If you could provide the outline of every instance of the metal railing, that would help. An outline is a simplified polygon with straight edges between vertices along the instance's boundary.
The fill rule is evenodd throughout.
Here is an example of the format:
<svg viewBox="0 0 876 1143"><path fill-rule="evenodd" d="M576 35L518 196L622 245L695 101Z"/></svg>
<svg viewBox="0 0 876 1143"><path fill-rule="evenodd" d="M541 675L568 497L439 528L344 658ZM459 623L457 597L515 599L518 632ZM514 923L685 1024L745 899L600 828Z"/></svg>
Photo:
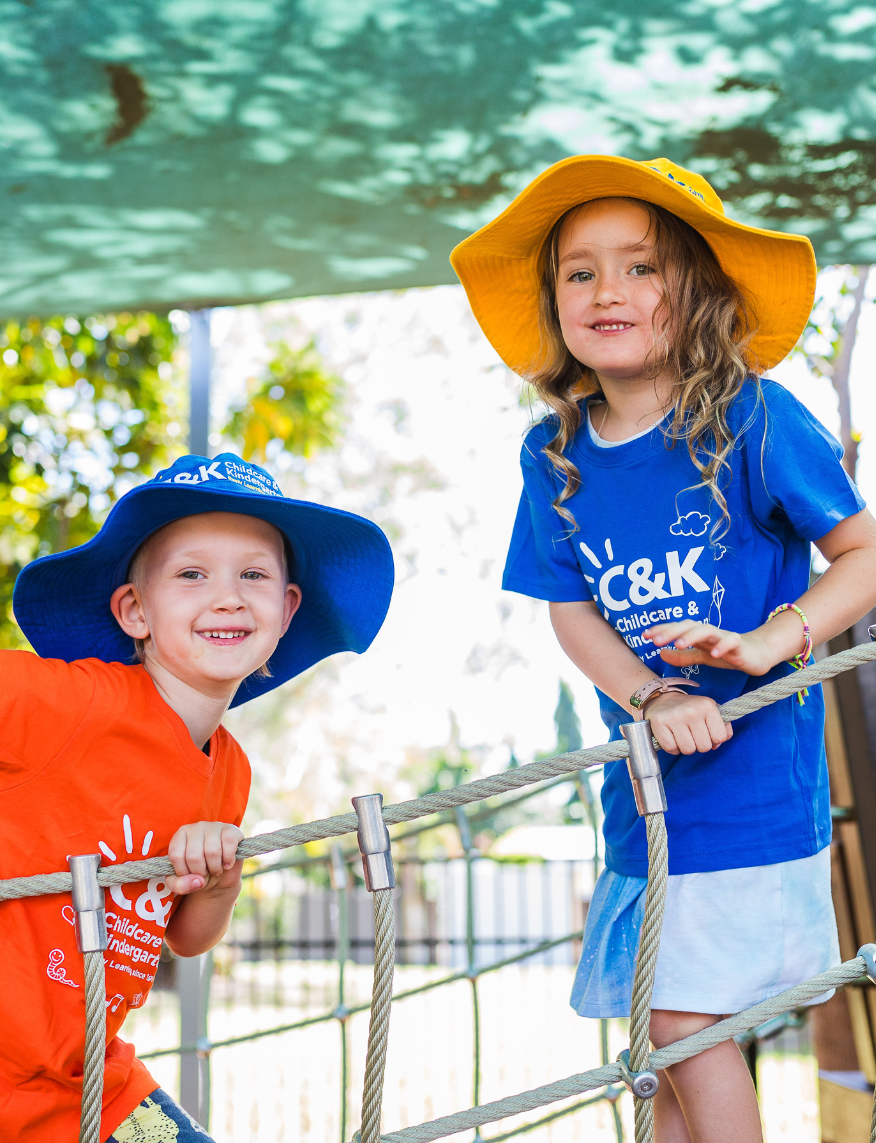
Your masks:
<svg viewBox="0 0 876 1143"><path fill-rule="evenodd" d="M396 942L399 964L445 964L453 970L438 979L393 994L393 1004L462 981L468 982L472 1017L471 1088L474 1106L481 1100L482 1052L480 978L513 965L548 958L554 963L557 952L568 950L565 963L574 964L583 929L585 900L580 872L587 867L594 883L600 869L598 809L585 770L468 813L461 807L429 822L396 832L393 846L453 822L463 856L439 859L402 856L395 865L427 874L438 869L452 872L463 888L461 907L445 890L443 916L423 931L411 933L404 923L405 874L395 904L403 919ZM181 1044L139 1054L143 1060L180 1055L180 1102L204 1127L210 1129L211 1053L226 1048L335 1021L338 1027L340 1060L340 1143L347 1143L351 1093L348 1024L352 1016L368 1011L369 1003L348 1004L346 970L349 963L368 963L374 958L369 895L356 887L359 850L342 851L336 843L324 855L299 857L244 870L245 888L224 946L239 961L329 959L337 964L335 1004L323 1013L215 1041L208 1038L210 979L213 969L213 955L171 962L180 1004ZM478 853L471 828L489 824L495 817L559 784L573 785L594 839L594 854L589 860L550 862L491 859ZM479 874L486 865L500 866L507 875L540 868L542 881L555 891L561 866L569 917L578 922L562 933L540 933L531 922L532 901L518 900L517 931L508 932L506 923L494 923L492 932L479 932L476 917L483 903L478 897ZM616 1102L626 1089L615 1086L494 1137L475 1136L474 1143L499 1143L600 1103L610 1106L616 1139L621 1143L625 1135ZM298 874L298 910L289 907L288 893L260 894L257 887L270 875ZM608 1020L599 1021L602 1064L610 1063ZM496 950L517 946L510 955L495 956ZM307 891L301 893L301 874L309 878ZM542 910L546 928L555 919ZM542 893L542 904L552 894Z"/></svg>

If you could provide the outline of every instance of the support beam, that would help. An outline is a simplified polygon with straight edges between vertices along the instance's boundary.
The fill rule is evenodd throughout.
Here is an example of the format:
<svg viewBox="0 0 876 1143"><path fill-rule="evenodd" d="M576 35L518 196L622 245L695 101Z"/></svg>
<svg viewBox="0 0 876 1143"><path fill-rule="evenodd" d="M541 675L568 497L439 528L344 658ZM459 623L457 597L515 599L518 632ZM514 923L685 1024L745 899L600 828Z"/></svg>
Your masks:
<svg viewBox="0 0 876 1143"><path fill-rule="evenodd" d="M190 311L190 417L189 450L193 455L210 456L209 436L210 428L210 388L211 378L210 309Z"/></svg>
<svg viewBox="0 0 876 1143"><path fill-rule="evenodd" d="M212 952L200 956L176 959L175 964L180 1016L180 1044L201 1044L207 1048L210 979L212 974ZM210 1085L210 1061L208 1051L186 1051L180 1055L180 1105L206 1129L209 1125Z"/></svg>

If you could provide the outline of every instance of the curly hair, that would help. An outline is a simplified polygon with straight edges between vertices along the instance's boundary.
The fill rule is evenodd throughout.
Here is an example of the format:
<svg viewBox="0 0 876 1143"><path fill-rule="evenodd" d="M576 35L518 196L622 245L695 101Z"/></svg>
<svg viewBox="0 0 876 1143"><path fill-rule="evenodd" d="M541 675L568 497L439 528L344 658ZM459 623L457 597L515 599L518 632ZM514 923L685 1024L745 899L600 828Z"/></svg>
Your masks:
<svg viewBox="0 0 876 1143"><path fill-rule="evenodd" d="M757 330L755 313L741 286L725 273L709 245L699 232L666 209L643 200L631 199L648 213L654 243L652 261L664 288L654 315L653 345L646 362L647 376L656 377L665 370L673 377L674 417L664 432L669 449L682 439L701 478L699 486L708 488L722 516L712 528L712 540L726 533L730 519L720 480L730 475L729 458L737 439L729 424L728 411L746 379L753 376L758 386L761 370L748 349ZM556 285L559 269L559 240L564 223L579 207L567 211L553 227L540 254L539 324L541 348L540 357L525 377L558 420L557 432L543 450L564 485L552 506L570 525L573 533L579 529L572 513L564 504L580 487L580 472L566 453L582 423L581 398L601 391L596 372L574 358L563 339L556 301Z"/></svg>

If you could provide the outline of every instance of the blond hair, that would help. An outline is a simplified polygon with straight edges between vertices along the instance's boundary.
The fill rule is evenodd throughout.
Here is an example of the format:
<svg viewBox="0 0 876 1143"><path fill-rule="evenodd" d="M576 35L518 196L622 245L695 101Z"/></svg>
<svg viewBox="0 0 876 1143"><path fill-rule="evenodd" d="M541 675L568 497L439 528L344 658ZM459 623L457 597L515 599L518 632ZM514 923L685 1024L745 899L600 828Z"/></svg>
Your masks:
<svg viewBox="0 0 876 1143"><path fill-rule="evenodd" d="M712 529L712 540L727 532L731 520L720 482L730 474L729 457L738 438L729 425L728 411L746 379L753 375L759 386L759 370L748 349L757 329L753 310L741 287L724 272L711 248L697 230L664 208L639 199L630 199L648 212L654 244L651 260L664 287L654 315L654 343L647 362L647 375L654 377L667 370L674 379L673 419L664 432L668 448L684 439L692 462L700 474L700 486L708 488L722 516ZM525 377L558 420L557 432L543 449L564 485L552 505L575 532L579 529L572 513L564 504L580 487L580 473L566 453L582 423L581 398L601 391L596 373L575 359L563 340L556 301L556 285L559 268L559 241L563 224L580 206L575 206L557 221L544 243L540 257L539 324L541 343L540 358Z"/></svg>

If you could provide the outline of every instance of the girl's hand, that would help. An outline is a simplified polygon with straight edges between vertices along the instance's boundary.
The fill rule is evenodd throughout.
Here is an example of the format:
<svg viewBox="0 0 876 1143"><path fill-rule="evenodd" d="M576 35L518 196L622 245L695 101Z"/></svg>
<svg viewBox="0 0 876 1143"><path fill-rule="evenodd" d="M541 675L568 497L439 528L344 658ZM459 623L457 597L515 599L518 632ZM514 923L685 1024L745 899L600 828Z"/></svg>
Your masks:
<svg viewBox="0 0 876 1143"><path fill-rule="evenodd" d="M652 732L662 749L668 753L686 755L713 750L732 737L732 726L721 719L716 702L708 697L675 693L664 693L648 702L645 717L650 721Z"/></svg>
<svg viewBox="0 0 876 1143"><path fill-rule="evenodd" d="M669 664L680 667L701 663L715 667L737 670L756 676L763 675L779 661L772 646L757 632L739 633L714 627L710 624L688 620L674 623L660 624L645 631L642 636L663 649L660 657Z"/></svg>
<svg viewBox="0 0 876 1143"><path fill-rule="evenodd" d="M237 826L219 822L200 822L181 827L173 836L169 844L168 855L176 874L167 878L167 885L176 895L187 895L203 889L212 890L238 889L243 861L235 861L236 848L244 835Z"/></svg>

